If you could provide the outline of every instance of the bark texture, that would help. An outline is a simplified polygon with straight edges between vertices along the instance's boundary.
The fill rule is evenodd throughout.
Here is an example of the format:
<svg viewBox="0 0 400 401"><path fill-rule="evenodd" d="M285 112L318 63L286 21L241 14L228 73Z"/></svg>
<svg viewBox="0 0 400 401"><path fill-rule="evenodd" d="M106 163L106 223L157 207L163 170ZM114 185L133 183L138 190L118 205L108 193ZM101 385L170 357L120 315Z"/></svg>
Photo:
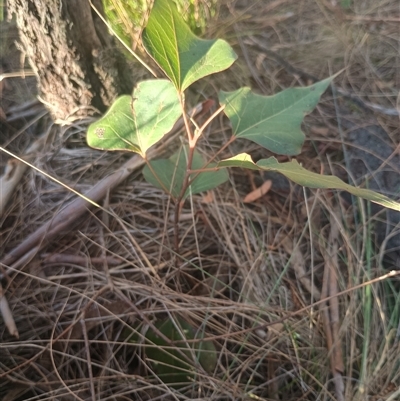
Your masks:
<svg viewBox="0 0 400 401"><path fill-rule="evenodd" d="M127 64L108 33L107 28L98 16L91 8L89 0L13 0L7 5L11 15L15 14L20 38L20 45L37 77L40 100L48 107L55 121L69 121L92 114L96 109L103 112L119 94L130 93L133 83L130 79ZM101 0L92 0L93 4L98 10L103 11Z"/></svg>

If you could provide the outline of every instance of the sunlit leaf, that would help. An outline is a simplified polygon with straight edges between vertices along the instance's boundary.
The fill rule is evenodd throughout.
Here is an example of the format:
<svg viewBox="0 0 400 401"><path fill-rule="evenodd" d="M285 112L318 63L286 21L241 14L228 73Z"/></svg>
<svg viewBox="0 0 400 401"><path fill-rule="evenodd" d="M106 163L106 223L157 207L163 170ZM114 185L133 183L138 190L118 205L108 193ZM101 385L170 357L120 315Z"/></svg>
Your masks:
<svg viewBox="0 0 400 401"><path fill-rule="evenodd" d="M239 167L254 170L259 170L259 168L254 162L252 158L249 154L243 153L241 153L230 158L223 160L218 163L217 162L217 167Z"/></svg>
<svg viewBox="0 0 400 401"><path fill-rule="evenodd" d="M142 36L143 43L146 50L175 85L178 90L183 91L194 82L208 75L227 69L235 60L237 56L229 45L223 40L202 40L193 34L179 13L173 1L169 0L155 0L147 25Z"/></svg>
<svg viewBox="0 0 400 401"><path fill-rule="evenodd" d="M147 80L139 83L133 93L133 97L126 95L117 99L103 117L88 127L87 140L89 146L103 150L123 150L138 153L144 157L148 149L160 140L171 130L175 123L181 115L181 108L176 89L169 80Z"/></svg>
<svg viewBox="0 0 400 401"><path fill-rule="evenodd" d="M168 159L153 160L149 162L150 168L147 164L143 170L143 175L148 182L172 195L175 199L180 196L187 168L188 147L183 147L176 152ZM215 188L228 180L228 173L224 170L214 171L195 173L191 174L191 182L190 186L186 191L184 197L185 199L190 193L195 194ZM205 167L205 161L199 152L195 151L192 164L192 170L197 170ZM206 167L211 168L215 166L215 162Z"/></svg>
<svg viewBox="0 0 400 401"><path fill-rule="evenodd" d="M354 195L381 205L388 208L400 211L400 203L389 198L372 190L354 187L344 182L336 176L321 175L307 170L300 165L295 159L290 162L280 163L274 157L260 160L256 163L253 162L250 155L243 153L219 162L217 167L236 167L249 168L255 170L275 171L282 174L294 182L300 185L311 188L332 189L344 190Z"/></svg>
<svg viewBox="0 0 400 401"><path fill-rule="evenodd" d="M273 96L263 96L251 92L250 88L245 87L232 92L220 92L219 99L221 105L225 105L225 112L231 122L234 136L248 139L277 154L294 155L300 153L305 137L301 130L301 124L305 115L311 112L318 102L322 94L326 89L333 78L329 78L308 87L287 89Z"/></svg>

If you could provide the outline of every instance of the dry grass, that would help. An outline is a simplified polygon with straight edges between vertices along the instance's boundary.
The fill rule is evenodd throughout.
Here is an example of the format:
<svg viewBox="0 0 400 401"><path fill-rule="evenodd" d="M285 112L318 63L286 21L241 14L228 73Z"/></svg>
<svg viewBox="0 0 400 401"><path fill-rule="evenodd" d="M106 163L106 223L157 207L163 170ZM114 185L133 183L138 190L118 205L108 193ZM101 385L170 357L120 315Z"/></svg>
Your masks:
<svg viewBox="0 0 400 401"><path fill-rule="evenodd" d="M367 204L352 204L332 192L310 191L273 183L272 191L255 203L247 206L241 201L252 188L250 183L260 184L265 178L232 170L230 183L215 190L211 203L198 195L186 203L180 228L182 260L178 264L173 249L172 208L166 196L145 182L138 171L102 202L103 209L86 214L75 229L51 243L2 282L21 337L17 340L9 336L1 320L0 398L5 401L30 400L261 400L335 400L336 396L323 317L318 305L312 306L323 289L324 273L329 265L337 279L338 291L350 290L339 298L339 346L343 355L344 400L387 400L400 385L400 343L398 337L400 298L398 278L351 290L385 273L379 247L375 242L374 223L385 216L374 217ZM400 85L398 20L398 5L393 1L355 1L352 9L344 10L327 0L273 1L235 1L220 9L219 22L209 27L208 36L225 36L241 56L232 70L195 87L199 97L221 87L226 90L248 83L260 93L271 94L291 85L304 85L345 68L335 84L342 92L326 94L315 112L306 119L307 143L299 160L308 168L347 177L345 145L348 132L338 124L344 115L360 126L368 122L382 125L395 145L400 137L398 117L364 108L343 93L358 96L363 102L381 106L385 111L394 110ZM153 321L167 317L183 317L216 343L218 360L214 373L208 374L199 366L195 382L178 391L158 380L142 348L126 341L126 328L140 336ZM36 135L48 132L49 141L32 163L82 193L124 161L125 155L89 150L85 144L86 122L67 127L34 125ZM1 257L50 218L73 196L66 190L35 171L30 171L0 221ZM225 119L218 120L200 150L210 154L229 133ZM248 151L259 157L267 154L242 141L226 152Z"/></svg>

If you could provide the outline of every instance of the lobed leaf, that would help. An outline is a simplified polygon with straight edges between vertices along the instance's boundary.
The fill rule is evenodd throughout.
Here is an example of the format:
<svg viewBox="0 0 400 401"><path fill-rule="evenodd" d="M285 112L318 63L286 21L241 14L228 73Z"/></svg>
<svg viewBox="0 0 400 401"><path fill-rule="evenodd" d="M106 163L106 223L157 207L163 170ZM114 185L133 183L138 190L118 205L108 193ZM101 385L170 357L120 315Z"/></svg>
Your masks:
<svg viewBox="0 0 400 401"><path fill-rule="evenodd" d="M301 130L301 124L305 115L311 112L318 102L322 94L330 84L332 77L310 86L302 88L290 88L272 96L264 96L252 93L249 87L242 88L232 92L220 91L219 96L220 105L226 105L224 110L232 125L234 136L248 139L277 154L294 155L300 153L305 137Z"/></svg>
<svg viewBox="0 0 400 401"><path fill-rule="evenodd" d="M236 167L249 168L255 170L275 171L281 173L289 179L298 184L310 188L333 189L344 190L354 195L381 205L390 209L400 211L400 203L389 198L372 190L354 187L344 182L336 176L332 176L322 175L309 171L304 168L295 160L283 163L279 163L276 158L272 157L260 160L256 163L253 162L250 155L243 153L222 161L217 164L217 168L224 167Z"/></svg>
<svg viewBox="0 0 400 401"><path fill-rule="evenodd" d="M143 32L142 38L145 49L175 85L178 90L182 92L194 82L208 75L227 69L236 60L237 56L227 42L223 40L203 40L195 36L187 26L172 0L155 0L147 25Z"/></svg>
<svg viewBox="0 0 400 401"><path fill-rule="evenodd" d="M87 140L89 146L103 150L123 150L138 153L144 157L148 149L160 140L171 130L182 113L177 91L169 80L148 80L139 83L134 90L133 97L125 95L118 98L103 117L88 127Z"/></svg>

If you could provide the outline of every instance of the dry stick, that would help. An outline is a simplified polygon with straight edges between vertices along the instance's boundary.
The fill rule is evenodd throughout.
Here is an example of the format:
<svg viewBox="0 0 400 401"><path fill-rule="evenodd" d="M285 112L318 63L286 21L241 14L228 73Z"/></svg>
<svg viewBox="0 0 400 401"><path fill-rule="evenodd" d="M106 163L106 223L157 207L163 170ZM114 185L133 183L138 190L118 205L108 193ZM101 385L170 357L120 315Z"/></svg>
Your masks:
<svg viewBox="0 0 400 401"><path fill-rule="evenodd" d="M77 197L57 214L41 227L31 234L20 244L6 255L1 262L4 265L8 266L14 263L32 249L35 248L38 250L44 246L62 231L69 231L80 216L84 214L91 206L89 202L79 197ZM135 155L119 169L111 175L103 179L87 192L85 196L95 202L103 198L109 189L112 189L129 176L133 171L141 166L143 162L139 155Z"/></svg>
<svg viewBox="0 0 400 401"><path fill-rule="evenodd" d="M336 397L338 401L344 401L344 386L342 374L344 371L344 366L339 333L339 309L337 279L337 273L335 269L338 265L337 260L338 244L337 246L338 230L337 223L331 218L331 231L329 241L329 252L324 252L325 266L322 294L323 297L329 299L329 309L326 302L320 306L323 314L323 319L325 328L327 343L327 347L330 359L331 367L335 388Z"/></svg>
<svg viewBox="0 0 400 401"><path fill-rule="evenodd" d="M0 265L10 266L15 263L27 253L34 249L37 252L51 241L62 232L70 231L79 218L93 205L80 197L77 197L46 223L27 237L24 241L11 251L0 261ZM116 172L109 176L104 178L88 191L84 196L95 202L100 201L106 194L117 186L129 176L132 172L144 165L144 159L137 155L135 155L116 171ZM172 131L172 135L159 146L149 151L149 158L153 158L169 145L183 126L182 120L179 120ZM202 104L198 104L191 113L194 117L202 112ZM0 274L0 280L4 276Z"/></svg>
<svg viewBox="0 0 400 401"><path fill-rule="evenodd" d="M328 287L330 272L330 270L326 264L325 266L322 283L321 298L320 310L322 317L326 338L328 354L332 348L333 341L332 336L332 332L330 327L330 323L327 297L328 299Z"/></svg>
<svg viewBox="0 0 400 401"><path fill-rule="evenodd" d="M329 280L329 295L334 297L329 300L330 306L330 312L331 322L333 341L333 356L332 354L334 368L336 372L343 373L344 371L344 366L342 353L341 348L341 343L339 333L339 304L338 299L335 295L338 293L337 276L335 267L337 267L337 263L330 263L330 268L331 270ZM334 253L338 251L338 245L334 243L333 250L333 254L332 256L334 261L337 262L337 258Z"/></svg>
<svg viewBox="0 0 400 401"><path fill-rule="evenodd" d="M1 284L0 285L0 313L3 317L4 322L10 334L18 339L19 338L19 334L14 320L8 303L6 298L3 292L3 288Z"/></svg>
<svg viewBox="0 0 400 401"><path fill-rule="evenodd" d="M121 265L122 259L112 256L93 257L91 258L85 256L81 256L73 254L65 253L59 254L42 254L39 256L43 259L42 264L74 264L78 265L85 266L89 263L93 265L106 263L112 266L116 266Z"/></svg>
<svg viewBox="0 0 400 401"><path fill-rule="evenodd" d="M94 380L93 375L91 358L90 351L90 345L87 333L87 332L84 313L80 321L81 326L85 345L85 349L87 361L87 365L89 380L89 385L92 401L96 401L96 394L94 384Z"/></svg>
<svg viewBox="0 0 400 401"><path fill-rule="evenodd" d="M13 72L0 74L0 83L3 79L8 78L12 78L19 77L24 78L27 76L35 76L35 74L33 71L29 70L22 70L18 72Z"/></svg>

